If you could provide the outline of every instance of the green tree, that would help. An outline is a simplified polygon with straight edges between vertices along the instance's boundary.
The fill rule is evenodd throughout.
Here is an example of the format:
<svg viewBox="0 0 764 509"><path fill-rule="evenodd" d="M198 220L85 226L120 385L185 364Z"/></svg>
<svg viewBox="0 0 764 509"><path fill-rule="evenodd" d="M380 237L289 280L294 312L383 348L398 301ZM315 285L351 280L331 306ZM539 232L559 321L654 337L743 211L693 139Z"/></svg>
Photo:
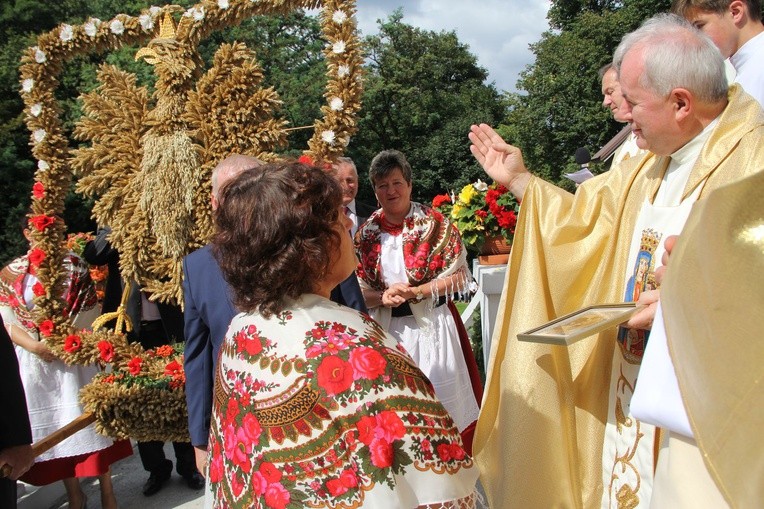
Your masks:
<svg viewBox="0 0 764 509"><path fill-rule="evenodd" d="M601 106L602 99L598 74L599 68L611 60L613 52L624 34L637 28L644 19L669 8L670 0L626 0L622 2L589 2L557 0L550 9L550 23L561 29L544 32L541 40L531 46L536 57L535 62L522 72L517 87L521 92L509 95L510 111L500 131L509 141L522 149L528 167L536 174L570 188L572 184L560 176L564 173L578 169L572 158L577 148L586 147L593 153L622 128Z"/></svg>
<svg viewBox="0 0 764 509"><path fill-rule="evenodd" d="M402 22L403 14L399 9L385 21L379 21L379 34L365 38L368 59L363 104L359 121L359 130L349 147L349 155L354 158L359 169L362 185L361 197L371 201L372 194L366 171L374 155L382 149L398 149L406 155L414 171L414 199L428 203L434 195L464 184L484 174L469 153L466 135L472 122L495 122L502 118L504 108L500 95L492 84L486 84L487 71L479 66L467 46L459 42L455 32L435 32L418 29Z"/></svg>

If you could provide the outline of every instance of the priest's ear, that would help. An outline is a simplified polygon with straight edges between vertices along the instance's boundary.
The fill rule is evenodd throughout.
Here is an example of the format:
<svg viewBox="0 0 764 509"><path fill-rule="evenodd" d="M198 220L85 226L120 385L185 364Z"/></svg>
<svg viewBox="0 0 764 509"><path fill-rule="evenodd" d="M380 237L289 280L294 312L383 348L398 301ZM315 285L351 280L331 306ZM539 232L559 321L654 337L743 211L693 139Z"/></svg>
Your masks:
<svg viewBox="0 0 764 509"><path fill-rule="evenodd" d="M683 120L694 113L693 111L695 107L695 99L691 93L687 89L681 88L676 88L671 91L669 99L673 105L677 121Z"/></svg>

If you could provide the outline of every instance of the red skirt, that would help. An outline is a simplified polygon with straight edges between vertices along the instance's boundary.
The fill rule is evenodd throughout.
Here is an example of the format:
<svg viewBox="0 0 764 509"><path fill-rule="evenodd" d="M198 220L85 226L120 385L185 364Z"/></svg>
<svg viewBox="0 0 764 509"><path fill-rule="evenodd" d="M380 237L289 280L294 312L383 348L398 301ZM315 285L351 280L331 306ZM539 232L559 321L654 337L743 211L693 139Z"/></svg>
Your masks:
<svg viewBox="0 0 764 509"><path fill-rule="evenodd" d="M107 472L113 463L133 454L132 446L129 440L121 440L106 448L95 452L75 456L59 458L35 463L32 468L19 479L23 482L37 486L43 486L63 479L99 476Z"/></svg>

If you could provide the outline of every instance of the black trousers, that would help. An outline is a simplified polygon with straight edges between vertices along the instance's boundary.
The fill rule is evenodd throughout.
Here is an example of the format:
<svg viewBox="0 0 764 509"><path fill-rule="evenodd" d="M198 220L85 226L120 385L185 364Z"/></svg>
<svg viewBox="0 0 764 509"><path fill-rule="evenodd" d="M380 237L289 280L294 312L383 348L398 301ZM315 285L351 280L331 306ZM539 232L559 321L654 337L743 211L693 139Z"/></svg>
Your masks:
<svg viewBox="0 0 764 509"><path fill-rule="evenodd" d="M6 478L0 478L0 508L6 509L16 509L17 505L17 485L16 481Z"/></svg>
<svg viewBox="0 0 764 509"><path fill-rule="evenodd" d="M143 467L146 471L160 475L169 474L172 470L172 462L166 459L163 447L165 442L157 441L138 442L138 449ZM138 340L145 349L153 348L170 343L160 321L153 322L141 322L138 334ZM196 468L194 451L190 442L172 442L176 458L176 470L178 474L185 477L196 472Z"/></svg>

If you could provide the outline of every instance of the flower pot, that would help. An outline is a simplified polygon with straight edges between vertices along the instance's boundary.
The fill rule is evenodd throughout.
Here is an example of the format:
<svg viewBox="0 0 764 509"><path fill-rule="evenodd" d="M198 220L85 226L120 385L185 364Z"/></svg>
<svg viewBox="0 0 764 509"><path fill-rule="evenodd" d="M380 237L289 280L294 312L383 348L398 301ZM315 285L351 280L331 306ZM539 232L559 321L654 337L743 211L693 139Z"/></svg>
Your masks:
<svg viewBox="0 0 764 509"><path fill-rule="evenodd" d="M509 259L509 255L511 251L511 246L503 236L492 236L486 238L478 258L480 265L495 265L506 264Z"/></svg>

